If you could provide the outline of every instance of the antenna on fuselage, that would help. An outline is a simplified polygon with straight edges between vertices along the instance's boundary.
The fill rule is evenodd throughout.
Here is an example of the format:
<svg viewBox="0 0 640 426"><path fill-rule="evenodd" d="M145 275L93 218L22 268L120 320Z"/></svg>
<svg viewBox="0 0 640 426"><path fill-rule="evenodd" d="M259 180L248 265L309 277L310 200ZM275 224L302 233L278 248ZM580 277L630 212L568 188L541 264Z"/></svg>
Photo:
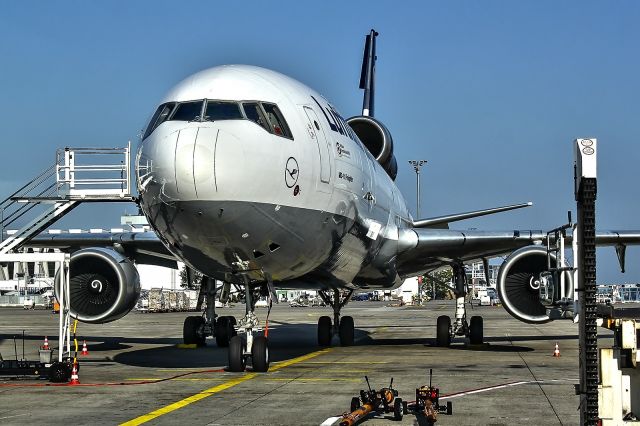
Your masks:
<svg viewBox="0 0 640 426"><path fill-rule="evenodd" d="M372 29L366 37L359 88L364 89L363 108L362 115L374 117L374 98L375 76L375 63L376 59L375 48L376 43L375 40L379 33Z"/></svg>

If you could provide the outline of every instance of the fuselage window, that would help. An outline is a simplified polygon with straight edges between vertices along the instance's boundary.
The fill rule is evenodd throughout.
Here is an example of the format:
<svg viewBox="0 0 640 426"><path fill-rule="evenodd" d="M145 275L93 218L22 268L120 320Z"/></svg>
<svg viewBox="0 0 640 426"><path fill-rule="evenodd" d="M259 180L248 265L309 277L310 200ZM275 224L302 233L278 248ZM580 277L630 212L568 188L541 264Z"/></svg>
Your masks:
<svg viewBox="0 0 640 426"><path fill-rule="evenodd" d="M270 129L274 134L289 138L293 138L287 124L282 114L276 105L265 103L261 103L265 111L267 119Z"/></svg>
<svg viewBox="0 0 640 426"><path fill-rule="evenodd" d="M175 106L175 102L171 102L160 105L154 114L150 121L146 131L143 137L145 139L163 122L167 120L168 116L170 115L173 110Z"/></svg>
<svg viewBox="0 0 640 426"><path fill-rule="evenodd" d="M172 121L193 121L198 120L201 116L202 111L203 101L194 101L192 102L188 102L180 103L173 114L169 120Z"/></svg>
<svg viewBox="0 0 640 426"><path fill-rule="evenodd" d="M235 119L242 119L244 118L241 112L238 104L234 102L212 101L208 101L207 104L204 120L207 121L228 120Z"/></svg>
<svg viewBox="0 0 640 426"><path fill-rule="evenodd" d="M246 117L250 120L263 127L266 131L270 131L269 127L258 103L242 103L243 107Z"/></svg>

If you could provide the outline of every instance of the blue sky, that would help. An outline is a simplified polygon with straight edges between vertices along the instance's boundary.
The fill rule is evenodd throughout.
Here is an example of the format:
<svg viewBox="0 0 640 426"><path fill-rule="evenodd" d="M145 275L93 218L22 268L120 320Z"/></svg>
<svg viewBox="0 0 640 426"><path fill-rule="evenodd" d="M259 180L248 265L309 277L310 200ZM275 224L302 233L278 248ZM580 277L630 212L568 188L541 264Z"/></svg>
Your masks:
<svg viewBox="0 0 640 426"><path fill-rule="evenodd" d="M245 63L271 68L298 79L324 94L346 117L360 113L362 94L357 88L364 35L373 27L380 32L378 47L376 114L393 133L400 170L397 182L415 212L415 177L406 160L427 159L422 178L422 216L431 216L532 200L534 208L457 223L461 229L550 229L566 221L566 210L574 208L571 139L582 136L599 138L598 229L640 229L638 189L640 149L639 75L640 3L627 1L613 2L528 1L442 2L188 2L139 1L133 2L25 1L4 3L0 15L0 117L4 152L0 176L0 193L5 194L53 162L55 148L65 146L114 146L137 140L141 128L163 94L182 78L203 68L228 63ZM123 205L80 207L59 225L66 227L110 227L118 224ZM598 280L640 282L639 248L628 249L628 274L618 274L613 249L599 251Z"/></svg>

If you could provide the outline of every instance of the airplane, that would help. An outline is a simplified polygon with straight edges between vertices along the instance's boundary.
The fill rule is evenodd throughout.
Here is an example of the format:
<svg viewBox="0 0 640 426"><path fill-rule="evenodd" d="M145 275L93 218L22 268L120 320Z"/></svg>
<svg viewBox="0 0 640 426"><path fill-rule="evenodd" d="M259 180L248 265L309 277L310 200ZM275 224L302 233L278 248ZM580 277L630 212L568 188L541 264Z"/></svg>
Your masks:
<svg viewBox="0 0 640 426"><path fill-rule="evenodd" d="M467 317L465 298L468 290L464 264L483 259L487 273L487 258L509 255L501 266L498 281L499 297L509 314L522 321L539 324L555 319L563 304L556 296L549 304L541 296L547 274L546 232L531 230L482 231L448 229L453 222L530 206L525 203L428 218L413 218L396 183L397 165L391 133L374 114L376 39L378 33L373 30L366 36L360 86L364 93L362 114L345 119L322 94L281 73L250 65L221 65L191 75L172 88L156 108L142 136L134 162L139 206L154 231L140 233L39 235L28 244L38 247L57 247L71 252L71 313L77 320L102 324L123 317L134 307L140 291L136 262L176 267L176 259L185 263L190 271L202 272L201 300L208 300L203 315L186 317L183 327L184 343L203 345L210 335L220 347L228 347L229 371L244 371L249 357L254 371L269 371L268 338L261 333L254 303L262 296L275 297L275 289L315 289L333 311L333 316L320 316L317 326L318 345L329 346L336 334L342 346L354 345L354 319L340 314L355 289L394 289L406 279L448 266L453 269L456 303L454 318L444 315L437 318L436 345L448 347L455 336L465 336L474 344L483 342L482 316ZM240 319L215 314L215 298L226 300L232 287L243 291L247 314ZM596 241L601 245L639 244L640 231L597 232ZM571 294L573 283L567 272L562 294Z"/></svg>

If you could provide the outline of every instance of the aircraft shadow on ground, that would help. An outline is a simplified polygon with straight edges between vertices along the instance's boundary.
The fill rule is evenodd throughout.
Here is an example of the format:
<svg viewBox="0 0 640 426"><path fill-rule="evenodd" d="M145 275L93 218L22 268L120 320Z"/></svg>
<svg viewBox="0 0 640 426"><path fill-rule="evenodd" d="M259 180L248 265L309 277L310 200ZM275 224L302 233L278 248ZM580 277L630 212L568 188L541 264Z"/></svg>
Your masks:
<svg viewBox="0 0 640 426"><path fill-rule="evenodd" d="M181 348L176 345L183 343L181 338L126 337L82 336L82 340L87 340L92 358L84 361L102 362L106 360L132 366L166 368L218 368L226 366L228 362L227 348L218 348L212 338L207 340L207 346L193 349ZM272 322L276 327L271 328L269 337L270 361L283 361L310 353L320 349L317 343L317 329L315 324L290 324L278 322ZM440 350L485 351L492 352L525 352L534 351L530 347L512 344L515 342L538 341L546 340L555 341L576 340L578 335L540 335L526 336L486 336L484 345L465 345L463 339L459 338L454 339L451 346ZM370 333L371 327L355 329L355 345L373 346L377 345L384 346L422 345L428 347L436 347L435 338L378 338ZM21 346L22 334L0 334L0 341L12 341L15 335L17 345ZM25 335L25 341L43 342L44 335ZM57 346L57 337L51 336L51 346ZM152 347L129 350L139 345L148 345ZM334 335L333 346L339 345L339 338ZM111 356L110 351L124 351Z"/></svg>

